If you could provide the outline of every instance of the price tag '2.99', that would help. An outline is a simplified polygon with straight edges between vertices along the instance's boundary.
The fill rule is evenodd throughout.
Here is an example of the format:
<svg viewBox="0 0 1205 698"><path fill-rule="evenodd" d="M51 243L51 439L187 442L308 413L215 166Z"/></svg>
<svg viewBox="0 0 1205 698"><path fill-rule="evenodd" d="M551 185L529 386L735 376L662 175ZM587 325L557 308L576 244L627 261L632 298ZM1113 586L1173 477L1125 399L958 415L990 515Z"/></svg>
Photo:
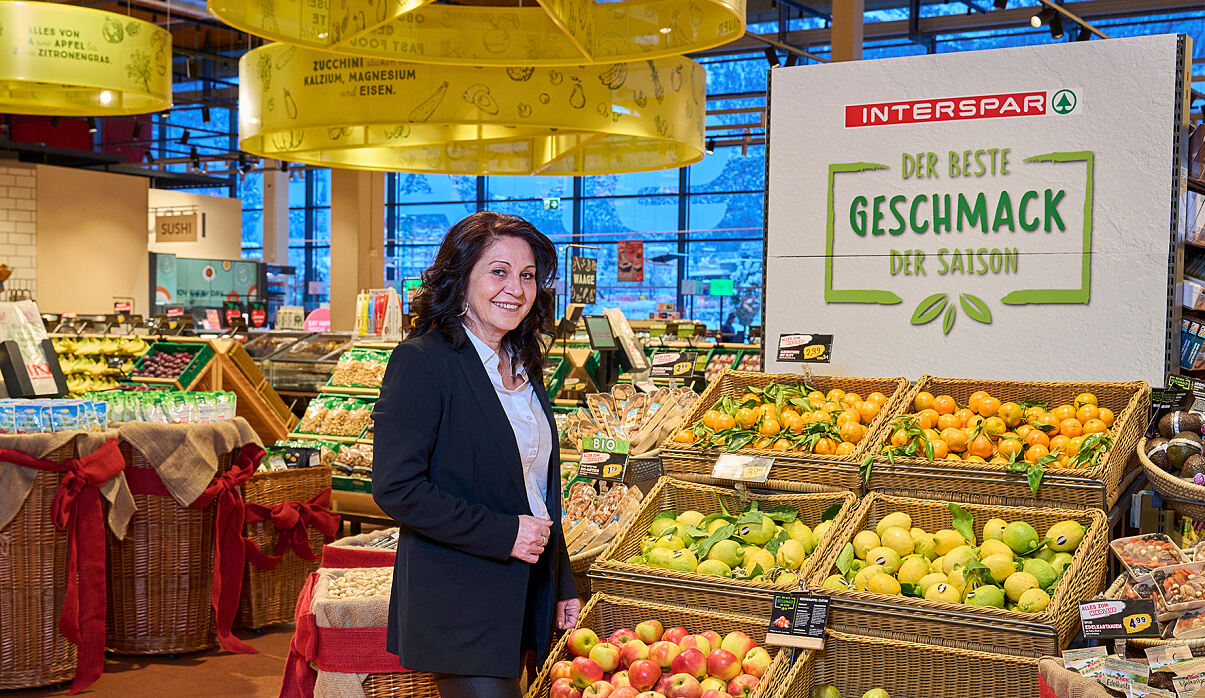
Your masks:
<svg viewBox="0 0 1205 698"><path fill-rule="evenodd" d="M773 458L759 456L730 453L721 454L713 467L712 478L746 482L765 483L774 462Z"/></svg>
<svg viewBox="0 0 1205 698"><path fill-rule="evenodd" d="M622 482L625 475L629 452L629 441L602 436L583 437L581 445L581 458L578 471L578 477L600 480Z"/></svg>

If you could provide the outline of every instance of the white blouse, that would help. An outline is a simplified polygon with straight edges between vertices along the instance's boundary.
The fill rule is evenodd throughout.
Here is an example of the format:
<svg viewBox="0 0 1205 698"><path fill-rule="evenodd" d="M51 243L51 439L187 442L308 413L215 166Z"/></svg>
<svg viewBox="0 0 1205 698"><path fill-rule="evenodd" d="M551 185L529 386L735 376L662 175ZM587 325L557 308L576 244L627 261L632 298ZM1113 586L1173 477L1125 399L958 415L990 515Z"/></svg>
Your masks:
<svg viewBox="0 0 1205 698"><path fill-rule="evenodd" d="M546 519L550 518L546 504L548 463L551 456L553 444L551 429L542 407L522 366L517 366L516 375L524 379L515 390L507 389L502 380L499 355L479 338L466 328L466 332L482 361L504 411L511 424L520 456L527 498L533 516Z"/></svg>

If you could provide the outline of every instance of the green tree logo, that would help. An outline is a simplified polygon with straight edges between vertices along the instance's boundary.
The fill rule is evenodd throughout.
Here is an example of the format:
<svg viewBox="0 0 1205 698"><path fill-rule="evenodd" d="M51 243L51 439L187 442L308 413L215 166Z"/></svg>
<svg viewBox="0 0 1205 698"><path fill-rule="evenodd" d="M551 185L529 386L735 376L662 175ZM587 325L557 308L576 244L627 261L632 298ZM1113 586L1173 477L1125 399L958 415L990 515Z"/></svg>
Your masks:
<svg viewBox="0 0 1205 698"><path fill-rule="evenodd" d="M1059 114L1067 114L1074 110L1077 104L1077 98L1075 94L1069 90L1064 89L1056 92L1052 99L1051 104L1054 111Z"/></svg>

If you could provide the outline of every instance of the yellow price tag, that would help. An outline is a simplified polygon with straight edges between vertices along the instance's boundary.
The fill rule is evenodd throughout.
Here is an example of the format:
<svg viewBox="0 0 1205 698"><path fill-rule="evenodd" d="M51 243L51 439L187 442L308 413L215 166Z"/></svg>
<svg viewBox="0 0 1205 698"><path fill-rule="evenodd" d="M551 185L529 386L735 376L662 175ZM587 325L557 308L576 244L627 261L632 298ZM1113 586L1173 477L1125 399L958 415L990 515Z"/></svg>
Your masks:
<svg viewBox="0 0 1205 698"><path fill-rule="evenodd" d="M607 478L616 478L621 476L623 472L623 464L617 463L609 463L604 466L602 473L602 477Z"/></svg>
<svg viewBox="0 0 1205 698"><path fill-rule="evenodd" d="M1140 632L1152 626L1153 618L1148 614L1135 614L1123 618L1123 625L1128 633L1133 633Z"/></svg>
<svg viewBox="0 0 1205 698"><path fill-rule="evenodd" d="M680 362L675 364L673 370L673 375L678 376L685 375L691 372L693 368L693 362L687 361L689 362Z"/></svg>

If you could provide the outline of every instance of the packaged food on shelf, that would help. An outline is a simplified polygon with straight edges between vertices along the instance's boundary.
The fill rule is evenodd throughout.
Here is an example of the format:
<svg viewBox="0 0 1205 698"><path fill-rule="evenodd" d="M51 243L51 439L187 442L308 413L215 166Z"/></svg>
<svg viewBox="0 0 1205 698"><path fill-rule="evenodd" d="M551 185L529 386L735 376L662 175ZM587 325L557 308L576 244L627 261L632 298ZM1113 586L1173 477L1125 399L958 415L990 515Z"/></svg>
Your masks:
<svg viewBox="0 0 1205 698"><path fill-rule="evenodd" d="M1152 570L1151 574L1166 607L1172 612L1182 612L1205 606L1205 561L1160 567Z"/></svg>
<svg viewBox="0 0 1205 698"><path fill-rule="evenodd" d="M373 453L373 446L369 444L347 444L340 449L335 456L333 467L336 474L370 479L372 475Z"/></svg>
<svg viewBox="0 0 1205 698"><path fill-rule="evenodd" d="M109 422L144 422L182 424L196 424L213 422L235 418L237 397L233 392L217 391L196 392L167 390L148 391L108 391L85 394L86 399L107 405Z"/></svg>
<svg viewBox="0 0 1205 698"><path fill-rule="evenodd" d="M1158 533L1153 533L1112 540L1109 546L1125 567L1132 579L1139 581L1150 579L1152 571L1156 569L1188 562L1187 557L1168 535Z"/></svg>
<svg viewBox="0 0 1205 698"><path fill-rule="evenodd" d="M709 382L718 376L723 370L732 368L735 362L736 357L735 353L717 352L709 360L705 370L705 378Z"/></svg>
<svg viewBox="0 0 1205 698"><path fill-rule="evenodd" d="M572 486L568 495L563 501L564 505L562 519L565 523L566 544L570 555L585 555L601 553L603 549L638 511L643 495L638 488L616 483L605 489L605 483L594 484L579 481Z"/></svg>
<svg viewBox="0 0 1205 698"><path fill-rule="evenodd" d="M761 370L761 358L760 353L754 352L747 352L741 357L736 370L743 371L748 371L752 372Z"/></svg>
<svg viewBox="0 0 1205 698"><path fill-rule="evenodd" d="M319 451L320 462L322 466L333 467L338 453L341 449L348 445L341 443L321 440L301 439L286 439L278 441L275 445L278 447L297 448L313 448Z"/></svg>
<svg viewBox="0 0 1205 698"><path fill-rule="evenodd" d="M384 374L391 352L384 350L365 348L353 348L340 356L330 382L331 386L366 388L379 388L383 380Z"/></svg>
<svg viewBox="0 0 1205 698"><path fill-rule="evenodd" d="M106 431L109 421L107 404L88 400L66 399L0 399L0 434L31 434L76 431Z"/></svg>
<svg viewBox="0 0 1205 698"><path fill-rule="evenodd" d="M373 401L332 395L322 395L311 401L297 429L299 433L321 434L350 437L358 437L364 434L370 423Z"/></svg>
<svg viewBox="0 0 1205 698"><path fill-rule="evenodd" d="M1176 622L1173 631L1173 637L1180 639L1198 639L1205 638L1205 609L1199 609L1184 613Z"/></svg>
<svg viewBox="0 0 1205 698"><path fill-rule="evenodd" d="M699 400L699 396L688 388L662 388L652 393L638 393L632 385L618 384L610 392L586 395L587 409L581 409L567 417L561 443L566 448L579 450L582 439L600 434L613 438L625 439L630 442L629 453L635 457L654 449L662 438L677 429Z"/></svg>

